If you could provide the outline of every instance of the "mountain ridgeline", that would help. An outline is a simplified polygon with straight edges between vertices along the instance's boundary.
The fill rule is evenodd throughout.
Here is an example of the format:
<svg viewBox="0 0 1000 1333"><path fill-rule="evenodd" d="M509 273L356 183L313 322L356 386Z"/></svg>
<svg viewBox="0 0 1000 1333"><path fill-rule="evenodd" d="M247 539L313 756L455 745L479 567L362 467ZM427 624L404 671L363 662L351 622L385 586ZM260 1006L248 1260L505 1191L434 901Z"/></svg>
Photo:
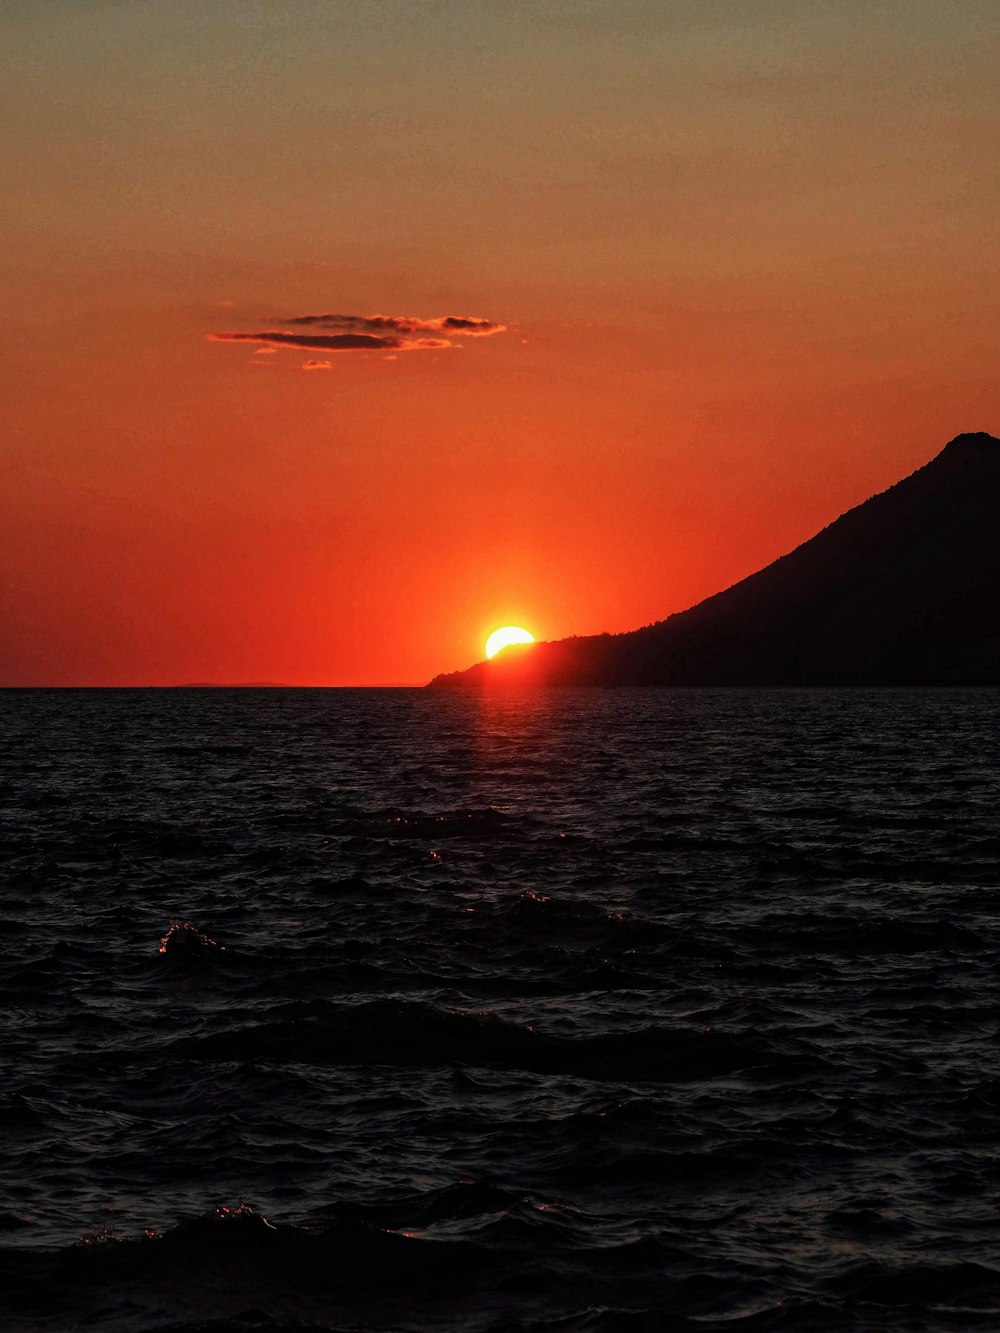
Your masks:
<svg viewBox="0 0 1000 1333"><path fill-rule="evenodd" d="M932 461L886 491L853 508L796 549L737 584L665 620L628 633L574 638L505 649L494 660L433 679L432 687L461 688L526 685L689 685L694 686L1000 684L1000 440L982 432L958 435Z"/></svg>

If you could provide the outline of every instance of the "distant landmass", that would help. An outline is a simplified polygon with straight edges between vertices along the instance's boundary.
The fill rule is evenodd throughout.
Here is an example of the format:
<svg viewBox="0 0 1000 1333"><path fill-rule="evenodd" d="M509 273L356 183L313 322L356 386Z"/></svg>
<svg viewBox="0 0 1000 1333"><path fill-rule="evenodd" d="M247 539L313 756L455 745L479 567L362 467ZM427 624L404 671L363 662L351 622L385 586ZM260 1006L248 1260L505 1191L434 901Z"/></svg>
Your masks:
<svg viewBox="0 0 1000 1333"><path fill-rule="evenodd" d="M688 609L649 626L623 634L578 637L511 648L466 670L437 676L431 687L458 688L522 685L841 685L1000 684L1000 440L980 431L956 436L932 461L887 490L848 511L808 541L746 579Z"/></svg>

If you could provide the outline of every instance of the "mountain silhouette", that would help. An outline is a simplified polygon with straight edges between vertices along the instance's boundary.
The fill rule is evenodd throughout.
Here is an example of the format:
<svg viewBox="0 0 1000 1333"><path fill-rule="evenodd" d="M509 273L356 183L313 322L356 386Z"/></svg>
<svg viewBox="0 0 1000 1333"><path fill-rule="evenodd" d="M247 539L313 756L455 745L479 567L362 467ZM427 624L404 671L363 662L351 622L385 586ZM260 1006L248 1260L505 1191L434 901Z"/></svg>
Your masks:
<svg viewBox="0 0 1000 1333"><path fill-rule="evenodd" d="M958 435L929 463L885 491L850 510L799 547L744 580L682 612L639 630L507 648L491 661L433 679L434 687L468 688L498 685L771 685L1000 684L1000 440L981 432Z"/></svg>

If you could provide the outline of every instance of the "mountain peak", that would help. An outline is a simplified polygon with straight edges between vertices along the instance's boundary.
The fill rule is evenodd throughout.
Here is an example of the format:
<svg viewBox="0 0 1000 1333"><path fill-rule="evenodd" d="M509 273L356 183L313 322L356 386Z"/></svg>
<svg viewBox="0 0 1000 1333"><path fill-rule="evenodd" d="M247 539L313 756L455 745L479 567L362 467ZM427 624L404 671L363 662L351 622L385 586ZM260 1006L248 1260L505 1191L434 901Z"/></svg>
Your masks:
<svg viewBox="0 0 1000 1333"><path fill-rule="evenodd" d="M1000 446L1000 440L985 431L961 433L954 438L944 447L948 450L976 448L976 449L989 448Z"/></svg>

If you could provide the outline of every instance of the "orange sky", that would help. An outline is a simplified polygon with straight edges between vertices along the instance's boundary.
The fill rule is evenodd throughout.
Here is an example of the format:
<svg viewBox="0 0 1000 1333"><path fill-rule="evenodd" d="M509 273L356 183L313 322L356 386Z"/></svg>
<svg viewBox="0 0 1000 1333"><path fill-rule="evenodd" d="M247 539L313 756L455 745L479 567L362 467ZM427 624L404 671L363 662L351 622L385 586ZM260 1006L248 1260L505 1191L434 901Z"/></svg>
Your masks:
<svg viewBox="0 0 1000 1333"><path fill-rule="evenodd" d="M1000 12L993 0L808 3L784 0L354 2L11 0L1 8L4 220L3 486L0 490L0 684L154 684L269 680L297 684L416 683L479 659L489 630L512 621L543 638L629 629L690 605L781 554L848 507L924 463L960 430L1000 430L997 387L998 115L995 81ZM448 347L325 350L212 339L212 334L339 335L289 321L328 313L361 317L478 317L506 327L486 337L416 330Z"/></svg>

